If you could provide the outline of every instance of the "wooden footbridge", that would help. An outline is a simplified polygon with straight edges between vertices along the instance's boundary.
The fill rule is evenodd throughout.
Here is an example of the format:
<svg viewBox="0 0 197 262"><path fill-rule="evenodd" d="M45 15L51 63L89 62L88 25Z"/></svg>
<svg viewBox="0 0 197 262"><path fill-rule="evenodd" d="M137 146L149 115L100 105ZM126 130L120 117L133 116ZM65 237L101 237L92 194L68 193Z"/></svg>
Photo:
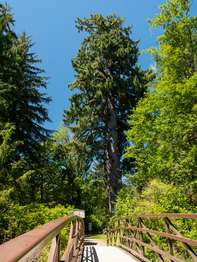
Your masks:
<svg viewBox="0 0 197 262"><path fill-rule="evenodd" d="M69 216L65 216L38 227L1 245L0 248L0 262L13 262L17 261L26 262L30 261L65 262L130 262L134 261L155 262L160 261L179 262L190 261L197 262L197 239L186 237L177 229L177 225L184 225L188 233L191 229L194 236L197 236L197 214L176 214L168 213L157 215L142 216L136 219L126 218L120 220L116 219L106 231L107 235L107 243L85 239L83 212L78 211ZM70 231L66 247L62 249L63 244L61 240L61 231L65 228Z"/></svg>

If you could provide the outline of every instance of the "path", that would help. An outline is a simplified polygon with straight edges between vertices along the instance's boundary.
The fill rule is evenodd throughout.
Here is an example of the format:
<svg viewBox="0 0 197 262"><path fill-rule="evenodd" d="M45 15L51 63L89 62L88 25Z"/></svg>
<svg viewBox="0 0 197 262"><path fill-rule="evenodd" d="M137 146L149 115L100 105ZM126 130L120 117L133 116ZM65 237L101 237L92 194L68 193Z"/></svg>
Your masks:
<svg viewBox="0 0 197 262"><path fill-rule="evenodd" d="M89 239L85 241L84 255L83 253L83 255L82 262L136 262L137 260L132 256L128 253L124 251L117 247L111 246L107 246L105 242L103 241L97 240L93 240Z"/></svg>

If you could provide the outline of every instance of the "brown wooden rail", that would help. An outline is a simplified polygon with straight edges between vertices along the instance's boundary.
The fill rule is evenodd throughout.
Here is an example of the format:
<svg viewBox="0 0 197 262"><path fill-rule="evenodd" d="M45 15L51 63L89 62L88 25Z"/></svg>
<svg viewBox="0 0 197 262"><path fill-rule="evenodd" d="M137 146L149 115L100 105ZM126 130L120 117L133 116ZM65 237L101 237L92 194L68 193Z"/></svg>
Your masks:
<svg viewBox="0 0 197 262"><path fill-rule="evenodd" d="M84 233L84 225L83 218L75 215L65 216L60 218L38 227L5 243L0 246L0 262L30 261L34 261L40 254L43 248L51 241L51 245L49 253L47 262L77 262L81 261L82 251L83 253ZM60 253L61 231L65 226L71 224L68 242L64 254L60 259Z"/></svg>
<svg viewBox="0 0 197 262"><path fill-rule="evenodd" d="M186 214L164 213L165 214L153 215L145 215L141 216L136 219L129 219L117 220L115 224L107 229L107 240L109 245L118 245L131 253L141 261L149 262L150 261L168 261L179 262L190 261L197 262L197 240L185 237L178 229L177 225L187 225L187 230L196 230L195 235L197 235L197 214Z"/></svg>

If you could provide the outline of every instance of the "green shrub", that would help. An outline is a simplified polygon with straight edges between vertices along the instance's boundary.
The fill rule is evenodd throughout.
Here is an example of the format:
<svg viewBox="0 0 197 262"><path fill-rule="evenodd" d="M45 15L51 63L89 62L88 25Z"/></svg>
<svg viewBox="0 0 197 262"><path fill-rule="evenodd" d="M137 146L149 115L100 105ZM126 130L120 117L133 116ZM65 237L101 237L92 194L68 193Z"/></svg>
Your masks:
<svg viewBox="0 0 197 262"><path fill-rule="evenodd" d="M39 225L47 223L49 221L65 215L72 211L74 209L70 206L66 208L60 205L55 206L57 207L50 208L43 204L33 204L22 206L21 206L17 204L10 204L5 211L0 214L0 227L1 229L0 234L0 238L1 242L3 242L15 237L28 231L34 228Z"/></svg>
<svg viewBox="0 0 197 262"><path fill-rule="evenodd" d="M119 194L117 198L115 209L115 216L124 217L136 217L143 214L151 214L155 213L155 214L164 212L183 213L194 213L197 211L195 206L191 204L185 188L183 187L178 187L172 184L164 183L157 179L153 179L142 192L138 192L134 187L130 186L123 189Z"/></svg>

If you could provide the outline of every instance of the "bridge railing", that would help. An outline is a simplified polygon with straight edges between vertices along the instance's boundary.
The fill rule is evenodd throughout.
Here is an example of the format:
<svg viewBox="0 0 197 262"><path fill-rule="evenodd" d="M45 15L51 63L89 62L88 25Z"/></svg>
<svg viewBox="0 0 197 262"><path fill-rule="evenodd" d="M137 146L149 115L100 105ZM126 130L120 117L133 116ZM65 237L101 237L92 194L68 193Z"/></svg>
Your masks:
<svg viewBox="0 0 197 262"><path fill-rule="evenodd" d="M126 219L116 221L116 226L110 226L107 231L107 240L109 245L118 245L131 253L141 261L171 261L176 262L193 261L197 262L197 240L184 236L182 232L183 230L179 230L180 227L187 228L187 231L192 231L196 238L197 236L197 214L183 214L165 213L158 215L147 215L141 216L136 219Z"/></svg>
<svg viewBox="0 0 197 262"><path fill-rule="evenodd" d="M0 246L0 262L31 261L35 261L40 255L42 251L51 241L51 245L49 253L47 262L77 262L81 261L82 251L83 253L84 237L84 223L83 218L77 215L72 215L59 218L48 223L38 227L30 231L11 240L6 242ZM60 257L61 230L70 224L70 229L68 241L63 255L60 259Z"/></svg>

